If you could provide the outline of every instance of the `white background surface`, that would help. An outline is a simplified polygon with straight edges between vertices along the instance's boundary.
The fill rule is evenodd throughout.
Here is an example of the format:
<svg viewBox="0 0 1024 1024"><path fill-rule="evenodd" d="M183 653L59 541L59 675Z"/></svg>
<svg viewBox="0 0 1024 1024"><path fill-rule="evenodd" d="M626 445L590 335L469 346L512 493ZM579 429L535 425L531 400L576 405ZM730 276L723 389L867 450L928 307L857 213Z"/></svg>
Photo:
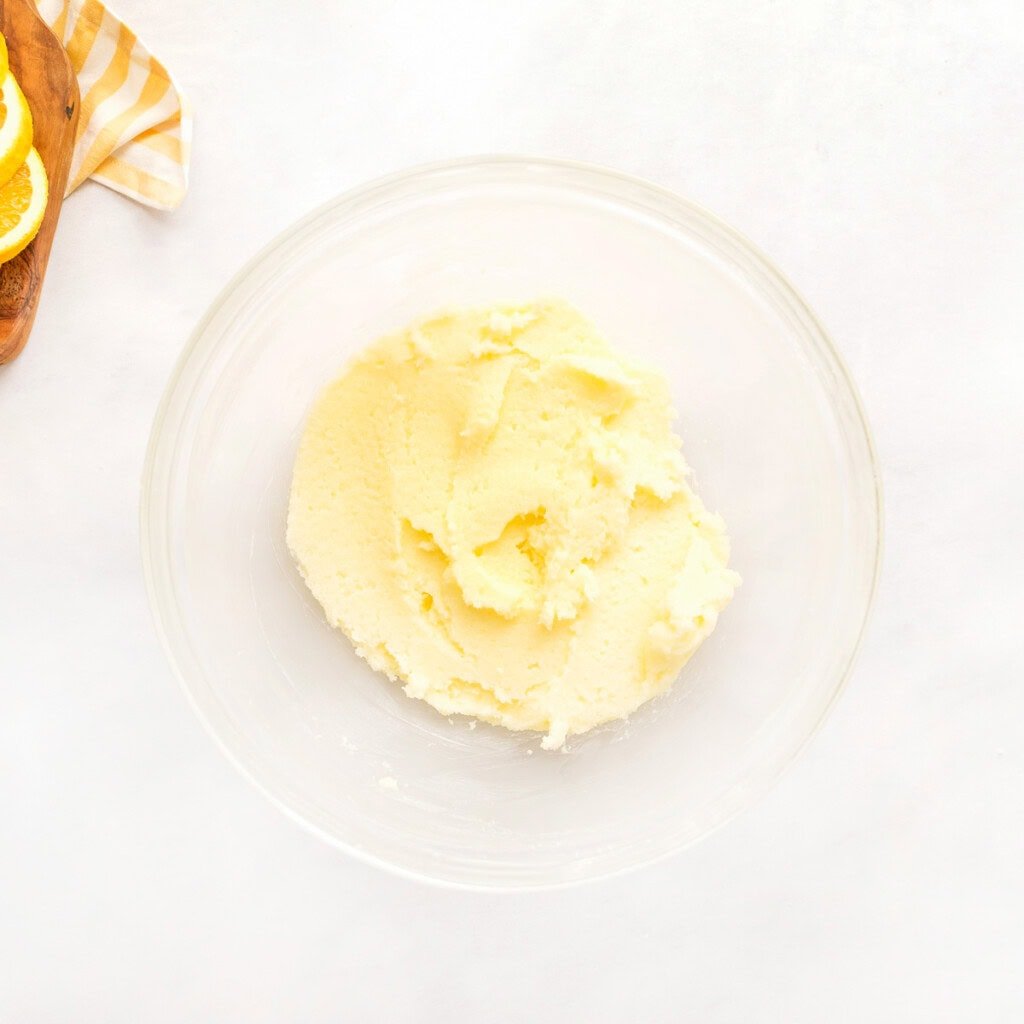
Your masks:
<svg viewBox="0 0 1024 1024"><path fill-rule="evenodd" d="M592 3L543 0L407 3L121 0L120 11L178 76L198 111L192 192L180 212L161 216L89 183L66 204L37 327L24 355L0 376L0 1022L640 1021L753 1022L1020 1021L1024 1015L1024 655L1021 626L1024 259L1024 33L1018 0ZM648 177L707 205L774 255L830 327L859 382L882 458L887 502L887 560L872 626L853 681L823 730L769 798L696 848L653 868L602 884L554 893L505 897L434 890L350 861L290 823L229 767L188 710L156 643L143 590L137 539L138 485L150 423L168 373L198 317L240 263L298 216L347 187L417 162L485 151L526 152L593 161Z"/></svg>

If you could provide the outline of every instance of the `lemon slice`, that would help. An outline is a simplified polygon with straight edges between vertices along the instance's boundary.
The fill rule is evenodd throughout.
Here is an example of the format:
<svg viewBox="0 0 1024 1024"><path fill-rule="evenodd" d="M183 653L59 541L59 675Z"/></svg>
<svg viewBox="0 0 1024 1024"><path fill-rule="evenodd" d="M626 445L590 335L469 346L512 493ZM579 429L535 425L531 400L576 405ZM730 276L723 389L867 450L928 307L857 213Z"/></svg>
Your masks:
<svg viewBox="0 0 1024 1024"><path fill-rule="evenodd" d="M45 170L38 153L34 148L30 148L27 158L8 183L0 187L0 263L10 260L28 246L38 232L45 212L48 195L48 184Z"/></svg>
<svg viewBox="0 0 1024 1024"><path fill-rule="evenodd" d="M7 77L9 67L8 50L5 37L0 32L0 81Z"/></svg>
<svg viewBox="0 0 1024 1024"><path fill-rule="evenodd" d="M8 71L0 87L0 184L7 182L24 163L32 146L33 126L31 114L24 96L13 75Z"/></svg>

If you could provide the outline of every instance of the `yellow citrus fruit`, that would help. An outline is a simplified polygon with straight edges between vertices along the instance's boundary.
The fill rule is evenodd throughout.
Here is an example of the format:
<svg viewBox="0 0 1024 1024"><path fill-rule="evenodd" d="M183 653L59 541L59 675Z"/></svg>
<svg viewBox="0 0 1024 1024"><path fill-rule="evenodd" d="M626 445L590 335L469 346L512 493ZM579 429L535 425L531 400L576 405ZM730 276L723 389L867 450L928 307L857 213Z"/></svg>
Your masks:
<svg viewBox="0 0 1024 1024"><path fill-rule="evenodd" d="M31 242L38 232L45 212L48 195L48 184L45 170L38 153L34 148L30 148L27 158L8 183L0 187L0 263L13 259Z"/></svg>
<svg viewBox="0 0 1024 1024"><path fill-rule="evenodd" d="M8 50L5 37L0 32L0 81L8 75L9 67Z"/></svg>
<svg viewBox="0 0 1024 1024"><path fill-rule="evenodd" d="M31 114L24 96L13 75L9 71L0 86L0 184L7 182L24 163L32 146L33 126Z"/></svg>

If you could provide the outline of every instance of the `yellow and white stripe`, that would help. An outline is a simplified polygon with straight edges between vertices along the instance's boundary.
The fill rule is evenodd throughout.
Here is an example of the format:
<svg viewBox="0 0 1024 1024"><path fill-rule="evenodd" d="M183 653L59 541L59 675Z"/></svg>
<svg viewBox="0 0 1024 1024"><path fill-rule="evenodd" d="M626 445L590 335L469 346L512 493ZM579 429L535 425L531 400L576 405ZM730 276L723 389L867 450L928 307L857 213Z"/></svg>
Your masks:
<svg viewBox="0 0 1024 1024"><path fill-rule="evenodd" d="M192 119L188 102L164 66L154 57L130 29L97 0L36 0L39 12L65 46L80 83L80 115L68 189L69 194L89 177L146 205L169 210L179 205L187 191L191 141Z"/></svg>

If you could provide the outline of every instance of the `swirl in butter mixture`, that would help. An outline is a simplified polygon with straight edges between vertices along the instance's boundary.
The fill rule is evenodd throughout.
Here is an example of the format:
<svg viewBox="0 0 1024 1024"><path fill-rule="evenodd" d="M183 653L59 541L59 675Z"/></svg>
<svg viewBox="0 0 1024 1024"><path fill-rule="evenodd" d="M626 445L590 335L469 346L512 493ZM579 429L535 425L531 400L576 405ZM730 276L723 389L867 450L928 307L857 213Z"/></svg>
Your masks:
<svg viewBox="0 0 1024 1024"><path fill-rule="evenodd" d="M295 466L288 517L288 543L304 579L332 625L343 629L365 660L444 714L466 714L515 730L542 730L544 747L560 747L568 736L625 716L667 687L710 631L740 580L727 566L728 544L722 519L708 512L688 485L665 378L618 355L579 312L563 302L547 301L519 307L461 311L440 315L370 345L319 398L306 424Z"/></svg>

